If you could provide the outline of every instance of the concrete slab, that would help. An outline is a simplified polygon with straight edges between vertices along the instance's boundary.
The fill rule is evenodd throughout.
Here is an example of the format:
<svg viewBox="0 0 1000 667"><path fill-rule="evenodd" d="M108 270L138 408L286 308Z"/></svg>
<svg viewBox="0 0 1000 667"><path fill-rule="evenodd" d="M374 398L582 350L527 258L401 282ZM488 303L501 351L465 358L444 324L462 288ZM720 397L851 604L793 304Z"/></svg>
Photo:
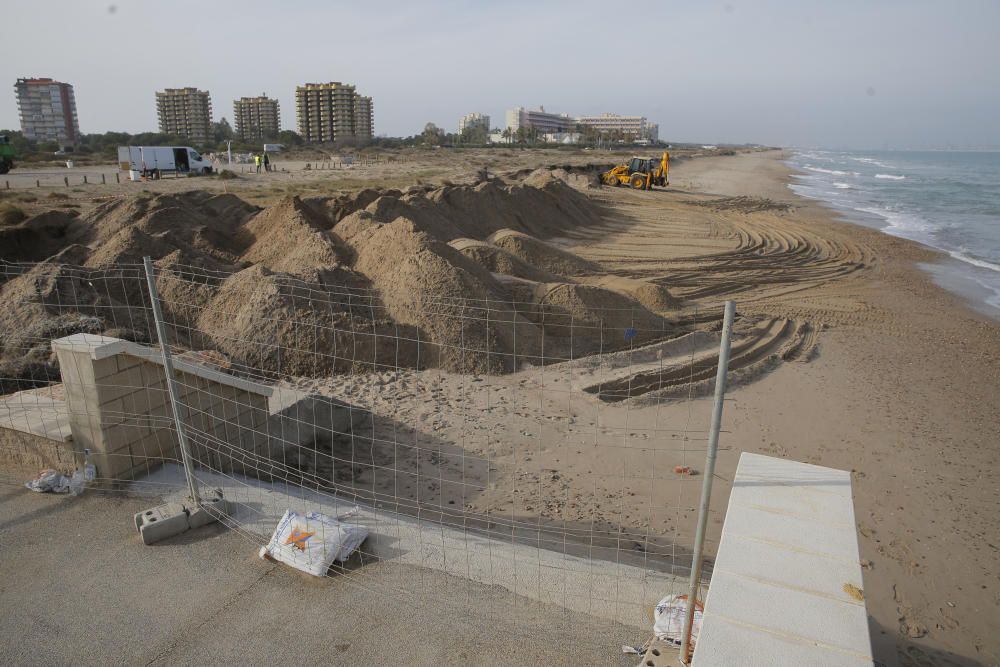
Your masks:
<svg viewBox="0 0 1000 667"><path fill-rule="evenodd" d="M69 411L65 401L52 398L41 394L36 390L27 390L6 396L0 399L0 428L5 428L63 442L69 442L73 439L70 429Z"/></svg>
<svg viewBox="0 0 1000 667"><path fill-rule="evenodd" d="M160 350L133 342L106 336L78 333L52 341L52 348L56 351L63 350L75 352L84 352L95 362L95 370L100 362L110 360L113 372L118 372L119 366L117 361L111 359L117 355L126 355L156 364L163 364ZM271 396L272 387L221 372L201 363L194 363L182 358L174 358L174 366L176 373L185 373L239 389L264 396ZM121 366L125 371L129 368L128 364ZM102 377L99 372L94 377Z"/></svg>
<svg viewBox="0 0 1000 667"><path fill-rule="evenodd" d="M424 521L400 513L292 485L271 484L251 478L213 474L201 471L196 474L204 489L220 488L230 508L223 522L252 536L260 546L266 543L287 508L300 512L317 511L334 517L353 510L350 521L368 527L370 536L361 549L362 561L419 567L466 579L477 584L500 588L527 599L562 606L569 614L579 613L632 627L641 636L651 632L653 606L667 594L686 592L686 573L658 572L650 562L627 563L620 553L618 562L596 557L586 544L564 544L558 549L538 548L529 529L514 535L509 528L495 528L490 536L483 530L463 529L460 513L448 520ZM178 488L171 500L181 501L184 495L181 468L169 464L140 481L136 487ZM408 589L415 582L400 582L400 589Z"/></svg>
<svg viewBox="0 0 1000 667"><path fill-rule="evenodd" d="M141 544L130 517L158 499L87 493L78 498L34 493L18 487L0 487L0 572L0 607L12 613L0 614L0 650L6 664L117 664L142 665L238 664L409 665L636 665L636 656L622 656L619 646L643 641L633 629L583 616L433 571L374 563L354 572L318 579L256 558L255 538L212 524L150 547ZM405 582L412 594L395 587Z"/></svg>
<svg viewBox="0 0 1000 667"><path fill-rule="evenodd" d="M851 493L851 473L775 458L743 453L736 475L707 598L703 625L693 656L694 667L783 664L837 666L873 664L865 603L848 593L848 588L863 586Z"/></svg>

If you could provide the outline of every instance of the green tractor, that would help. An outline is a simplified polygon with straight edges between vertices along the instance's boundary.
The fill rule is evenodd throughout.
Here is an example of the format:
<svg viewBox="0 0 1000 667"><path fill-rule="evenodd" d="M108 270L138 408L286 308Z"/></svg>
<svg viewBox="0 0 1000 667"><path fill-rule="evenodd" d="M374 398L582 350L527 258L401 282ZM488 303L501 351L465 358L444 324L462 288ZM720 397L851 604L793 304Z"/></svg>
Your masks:
<svg viewBox="0 0 1000 667"><path fill-rule="evenodd" d="M13 145L11 145L7 136L0 136L0 175L8 173L14 166L14 161L13 161L15 154Z"/></svg>

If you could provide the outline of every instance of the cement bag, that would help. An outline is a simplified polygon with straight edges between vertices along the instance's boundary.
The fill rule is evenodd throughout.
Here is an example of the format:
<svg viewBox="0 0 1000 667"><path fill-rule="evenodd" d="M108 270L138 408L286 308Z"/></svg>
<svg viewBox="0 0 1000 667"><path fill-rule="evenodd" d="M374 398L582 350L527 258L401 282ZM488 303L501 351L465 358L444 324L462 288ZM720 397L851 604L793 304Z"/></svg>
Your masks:
<svg viewBox="0 0 1000 667"><path fill-rule="evenodd" d="M657 638L667 641L679 646L682 642L684 623L688 599L688 595L681 595L671 594L662 599L656 606L654 612L654 632ZM703 606L701 602L696 601L692 627L691 647L694 646L700 633L703 617Z"/></svg>
<svg viewBox="0 0 1000 667"><path fill-rule="evenodd" d="M303 515L287 509L268 544L261 549L260 556L264 558L269 557L316 576L324 576L334 560L344 561L358 548L368 535L368 529L362 526L346 523L318 512L309 512Z"/></svg>

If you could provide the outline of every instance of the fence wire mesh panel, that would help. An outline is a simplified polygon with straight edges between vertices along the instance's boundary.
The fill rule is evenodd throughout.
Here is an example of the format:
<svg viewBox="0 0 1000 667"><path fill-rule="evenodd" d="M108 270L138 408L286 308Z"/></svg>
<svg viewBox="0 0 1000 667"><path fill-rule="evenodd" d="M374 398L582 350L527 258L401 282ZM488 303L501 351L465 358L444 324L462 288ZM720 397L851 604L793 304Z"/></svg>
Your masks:
<svg viewBox="0 0 1000 667"><path fill-rule="evenodd" d="M346 562L337 562L325 574L416 603L433 599L475 614L530 614L530 605L550 604L567 611L564 621L578 628L613 626L624 642L649 636L654 605L667 594L687 592L718 350L722 310L689 313L682 321L600 300L583 285L550 285L542 295L510 283L511 300L461 298L410 290L402 276L397 290L375 292L330 270L295 276L254 266L240 270L188 265L174 255L156 263L155 280L174 368L180 415L200 490L221 490L228 506L222 521L257 547L265 545L286 511L320 513L366 527L370 536ZM2 346L0 428L3 482L21 484L39 468L74 469L87 449L98 473L93 488L183 498L187 491L150 298L141 262L87 269L73 264L71 245L61 263L0 264ZM721 508L715 507L709 523L720 522Z"/></svg>

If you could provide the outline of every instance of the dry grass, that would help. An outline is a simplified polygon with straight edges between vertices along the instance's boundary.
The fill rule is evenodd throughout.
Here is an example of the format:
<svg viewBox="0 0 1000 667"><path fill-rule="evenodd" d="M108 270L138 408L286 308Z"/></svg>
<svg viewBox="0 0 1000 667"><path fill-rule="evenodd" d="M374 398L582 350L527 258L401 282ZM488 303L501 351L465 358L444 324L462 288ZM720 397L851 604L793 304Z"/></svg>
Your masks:
<svg viewBox="0 0 1000 667"><path fill-rule="evenodd" d="M5 202L0 205L0 226L16 225L28 217L23 209L9 202Z"/></svg>

